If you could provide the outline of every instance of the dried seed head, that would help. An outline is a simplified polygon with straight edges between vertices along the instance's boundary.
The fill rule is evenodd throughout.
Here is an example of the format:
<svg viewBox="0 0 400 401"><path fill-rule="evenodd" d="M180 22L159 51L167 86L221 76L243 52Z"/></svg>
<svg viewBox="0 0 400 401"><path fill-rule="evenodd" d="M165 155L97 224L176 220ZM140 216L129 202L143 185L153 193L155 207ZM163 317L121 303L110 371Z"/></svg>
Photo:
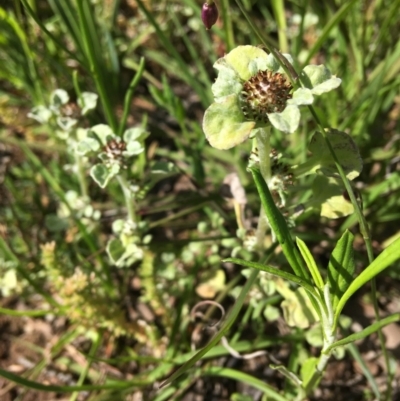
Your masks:
<svg viewBox="0 0 400 401"><path fill-rule="evenodd" d="M281 112L285 109L287 100L293 97L291 93L292 87L291 83L287 80L283 74L270 71L260 71L244 83L242 92L240 97L241 103L241 108L246 119L256 121L267 123L268 119L267 113Z"/></svg>
<svg viewBox="0 0 400 401"><path fill-rule="evenodd" d="M270 153L271 165L271 177L268 183L269 188L278 192L279 193L287 191L288 186L292 186L294 183L294 178L293 174L290 169L289 166L283 163L279 160L281 155L273 148Z"/></svg>
<svg viewBox="0 0 400 401"><path fill-rule="evenodd" d="M219 14L218 9L215 3L210 4L206 3L204 3L202 7L201 17L204 24L207 30L208 30L216 23Z"/></svg>
<svg viewBox="0 0 400 401"><path fill-rule="evenodd" d="M126 143L123 141L118 141L114 139L111 139L104 147L104 151L109 159L115 161L122 162L123 157L123 153L126 149Z"/></svg>
<svg viewBox="0 0 400 401"><path fill-rule="evenodd" d="M70 103L65 104L60 107L60 112L63 117L67 117L75 119L78 119L81 115L81 111L77 103L73 102L68 102Z"/></svg>

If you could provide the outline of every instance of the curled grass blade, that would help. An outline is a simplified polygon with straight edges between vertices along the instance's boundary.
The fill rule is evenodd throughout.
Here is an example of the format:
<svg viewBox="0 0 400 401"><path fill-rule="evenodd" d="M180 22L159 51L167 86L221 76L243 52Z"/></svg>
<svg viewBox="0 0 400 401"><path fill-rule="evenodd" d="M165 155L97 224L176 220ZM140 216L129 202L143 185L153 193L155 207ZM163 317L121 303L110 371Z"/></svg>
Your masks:
<svg viewBox="0 0 400 401"><path fill-rule="evenodd" d="M207 353L210 349L214 347L228 331L235 321L238 315L248 293L250 289L254 283L258 275L258 271L254 270L249 277L242 289L232 309L226 319L221 329L211 340L205 347L198 352L190 359L180 367L180 368L164 381L160 384L160 388L164 387L172 382L186 372Z"/></svg>

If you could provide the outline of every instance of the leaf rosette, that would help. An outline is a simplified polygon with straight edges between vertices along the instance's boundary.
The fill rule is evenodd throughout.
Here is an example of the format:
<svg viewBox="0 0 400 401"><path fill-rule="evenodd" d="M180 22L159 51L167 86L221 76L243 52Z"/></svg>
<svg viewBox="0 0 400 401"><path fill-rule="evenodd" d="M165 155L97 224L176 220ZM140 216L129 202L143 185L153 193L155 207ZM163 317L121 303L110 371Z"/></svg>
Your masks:
<svg viewBox="0 0 400 401"><path fill-rule="evenodd" d="M203 121L203 129L210 145L218 149L229 149L243 142L254 134L256 129L272 125L277 129L286 133L292 133L298 128L300 120L299 106L312 104L315 96L331 91L340 85L341 80L335 76L323 65L309 65L300 73L304 86L294 90L290 81L279 63L272 54L268 54L260 48L252 46L239 46L231 51L224 57L216 61L214 67L218 72L218 76L212 87L215 102L206 110ZM294 63L291 56L287 54L283 54L290 64Z"/></svg>

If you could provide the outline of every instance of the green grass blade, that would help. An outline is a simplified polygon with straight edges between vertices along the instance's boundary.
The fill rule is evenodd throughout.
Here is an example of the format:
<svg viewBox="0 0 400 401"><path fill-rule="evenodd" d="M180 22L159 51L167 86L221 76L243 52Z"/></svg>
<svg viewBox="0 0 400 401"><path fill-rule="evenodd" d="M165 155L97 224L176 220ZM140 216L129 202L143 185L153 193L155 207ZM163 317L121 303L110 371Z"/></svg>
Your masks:
<svg viewBox="0 0 400 401"><path fill-rule="evenodd" d="M90 17L92 14L88 8L87 2L83 0L77 0L77 6L79 23L84 49L84 53L89 61L90 68L104 111L108 123L114 132L117 132L118 128L111 101L112 101L112 95L108 90L110 86L106 84L109 80L106 79L105 66L105 60L99 59L102 52L101 46L99 44L99 39L95 27L94 21Z"/></svg>
<svg viewBox="0 0 400 401"><path fill-rule="evenodd" d="M268 398L268 400L287 401L287 398L278 393L277 390L267 384L263 381L257 378L246 373L240 372L241 371L223 367L213 366L204 370L203 373L205 375L211 375L215 376L228 378L245 383L247 385L249 385L263 392Z"/></svg>
<svg viewBox="0 0 400 401"><path fill-rule="evenodd" d="M4 308L0 307L0 314L18 317L22 317L26 316L33 317L45 316L51 313L52 314L57 314L55 310L53 308L50 312L50 310L17 310Z"/></svg>
<svg viewBox="0 0 400 401"><path fill-rule="evenodd" d="M375 277L381 272L388 267L393 263L400 258L400 238L391 243L386 249L382 251L374 261L354 280L346 291L341 298L338 304L337 309L335 312L335 322L334 327L336 327L338 319L343 308L346 303L351 296L366 283Z"/></svg>
<svg viewBox="0 0 400 401"><path fill-rule="evenodd" d="M304 241L303 242L300 238L296 237L296 242L302 256L308 268L316 286L320 289L323 289L324 285L324 282L313 257L307 246Z"/></svg>
<svg viewBox="0 0 400 401"><path fill-rule="evenodd" d="M43 32L55 43L58 48L63 49L72 59L76 59L85 69L89 69L85 62L79 55L75 54L68 49L56 36L51 33L41 21L38 16L30 6L27 0L21 0L22 3L30 17L37 23L41 30Z"/></svg>
<svg viewBox="0 0 400 401"><path fill-rule="evenodd" d="M55 14L59 19L62 25L63 30L69 35L70 35L75 45L81 54L85 54L84 49L84 43L76 16L76 10L74 9L73 2L60 0L49 0L49 3Z"/></svg>
<svg viewBox="0 0 400 401"><path fill-rule="evenodd" d="M280 244L283 252L293 270L298 277L308 280L309 278L309 274L299 253L295 247L290 233L284 218L276 206L268 187L261 173L258 169L253 168L251 170L261 201L263 207L267 217L268 221Z"/></svg>
<svg viewBox="0 0 400 401"><path fill-rule="evenodd" d="M5 29L1 25L6 24L12 31L13 38L16 42L16 45L21 48L16 50L20 59L22 55L23 60L17 60L17 65L22 62L23 66L18 66L18 69L22 68L24 72L24 79L23 79L25 87L31 94L34 100L34 102L44 104L44 99L41 84L35 63L35 55L33 51L31 51L31 46L28 41L25 31L11 13L0 7L0 28ZM16 55L11 46L6 52L9 56ZM0 38L0 45L4 39Z"/></svg>
<svg viewBox="0 0 400 401"><path fill-rule="evenodd" d="M138 386L144 386L152 383L146 379L138 379L130 381L118 382L100 385L84 385L68 386L46 385L25 378L21 376L5 370L0 368L0 376L10 381L25 387L32 389L48 392L57 392L66 393L80 391L110 390L121 390L131 388Z"/></svg>
<svg viewBox="0 0 400 401"><path fill-rule="evenodd" d="M354 236L347 229L337 243L330 257L328 268L328 280L330 285L332 296L332 305L334 310L335 310L340 298L344 293L352 282L355 268L353 245Z"/></svg>
<svg viewBox="0 0 400 401"><path fill-rule="evenodd" d="M147 9L144 4L142 0L137 0L137 3L140 9L145 15L149 22L155 28L158 38L169 54L175 61L179 66L179 71L181 72L183 80L194 89L200 98L202 103L204 107L208 107L210 103L210 97L208 93L204 87L195 79L194 74L190 70L187 64L183 59L170 40L164 33L161 29L159 25L152 15Z"/></svg>
<svg viewBox="0 0 400 401"><path fill-rule="evenodd" d="M255 262L248 261L236 258L228 258L223 261L225 262L229 262L250 268L259 270L264 271L275 276L280 277L285 280L290 281L301 286L306 290L313 296L318 296L311 282L287 272L278 269L271 266Z"/></svg>
<svg viewBox="0 0 400 401"><path fill-rule="evenodd" d="M223 23L223 27L225 34L226 51L227 53L232 50L235 46L234 38L233 25L232 21L230 8L229 4L229 0L221 0L220 5L220 16L222 17Z"/></svg>
<svg viewBox="0 0 400 401"><path fill-rule="evenodd" d="M271 0L271 4L276 22L277 24L278 32L279 48L281 52L286 53L288 50L287 30L285 9L284 0Z"/></svg>
<svg viewBox="0 0 400 401"><path fill-rule="evenodd" d="M328 36L333 28L347 15L349 8L353 6L358 0L350 0L350 1L343 4L343 5L329 21L326 25L311 49L310 50L305 61L304 60L303 66L307 65L315 54L319 51L323 44L326 43Z"/></svg>
<svg viewBox="0 0 400 401"><path fill-rule="evenodd" d="M143 57L140 60L138 69L131 82L126 92L124 100L124 106L123 115L120 122L118 132L118 136L122 137L122 135L126 127L126 123L130 109L132 99L134 91L140 80L143 74L145 66L145 61Z"/></svg>
<svg viewBox="0 0 400 401"><path fill-rule="evenodd" d="M385 326L392 323L396 322L400 320L400 313L397 313L384 318L377 322L371 325L359 332L354 333L334 343L329 347L327 348L326 352L329 352L335 348L339 346L347 345L348 344L364 338L379 330Z"/></svg>
<svg viewBox="0 0 400 401"><path fill-rule="evenodd" d="M357 361L364 375L367 379L371 387L371 388L375 395L377 400L381 400L381 394L378 387L377 383L368 367L363 360L357 348L354 344L348 344L347 349L353 357L355 361Z"/></svg>

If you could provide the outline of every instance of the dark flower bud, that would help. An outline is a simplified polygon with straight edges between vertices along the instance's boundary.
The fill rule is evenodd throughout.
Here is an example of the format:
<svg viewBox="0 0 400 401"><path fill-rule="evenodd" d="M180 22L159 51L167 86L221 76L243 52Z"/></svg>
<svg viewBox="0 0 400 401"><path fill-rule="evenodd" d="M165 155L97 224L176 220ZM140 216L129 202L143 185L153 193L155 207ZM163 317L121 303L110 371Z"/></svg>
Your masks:
<svg viewBox="0 0 400 401"><path fill-rule="evenodd" d="M204 24L207 30L209 30L216 22L218 18L219 12L218 14L218 9L215 3L210 4L206 3L204 3L202 9L201 17Z"/></svg>

